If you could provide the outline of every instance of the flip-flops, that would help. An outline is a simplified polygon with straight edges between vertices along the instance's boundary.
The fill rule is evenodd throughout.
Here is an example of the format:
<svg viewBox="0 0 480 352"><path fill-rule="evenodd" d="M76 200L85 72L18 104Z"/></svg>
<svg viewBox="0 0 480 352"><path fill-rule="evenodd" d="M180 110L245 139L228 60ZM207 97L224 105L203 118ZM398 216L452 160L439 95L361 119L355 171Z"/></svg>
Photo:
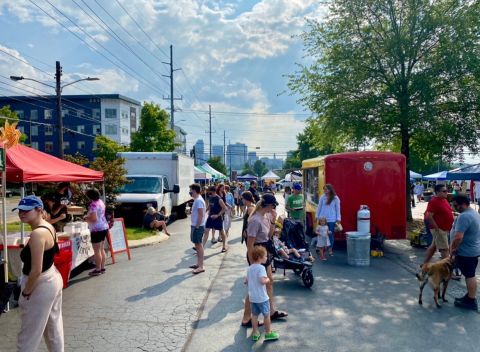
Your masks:
<svg viewBox="0 0 480 352"><path fill-rule="evenodd" d="M192 274L196 275L201 273L205 272L205 269L199 270L196 269L192 271Z"/></svg>
<svg viewBox="0 0 480 352"><path fill-rule="evenodd" d="M276 310L271 316L271 320L276 320L280 319L285 318L288 316L288 313L281 311Z"/></svg>
<svg viewBox="0 0 480 352"><path fill-rule="evenodd" d="M252 323L251 319L246 323L242 321L241 326L244 327L248 328L252 327ZM258 324L258 326L263 326L264 324L264 323L259 321Z"/></svg>
<svg viewBox="0 0 480 352"><path fill-rule="evenodd" d="M197 269L198 267L198 265L196 264L192 264L194 265L190 265L189 268L193 269Z"/></svg>

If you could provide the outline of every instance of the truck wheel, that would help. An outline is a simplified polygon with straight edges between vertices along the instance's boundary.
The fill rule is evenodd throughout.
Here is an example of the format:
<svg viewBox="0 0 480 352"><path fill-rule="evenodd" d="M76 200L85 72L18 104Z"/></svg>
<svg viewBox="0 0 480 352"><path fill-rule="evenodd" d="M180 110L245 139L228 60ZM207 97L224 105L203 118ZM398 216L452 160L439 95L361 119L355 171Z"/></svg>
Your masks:
<svg viewBox="0 0 480 352"><path fill-rule="evenodd" d="M183 219L187 218L186 209L186 203L180 205L172 208L172 213L175 213L176 217L176 219Z"/></svg>

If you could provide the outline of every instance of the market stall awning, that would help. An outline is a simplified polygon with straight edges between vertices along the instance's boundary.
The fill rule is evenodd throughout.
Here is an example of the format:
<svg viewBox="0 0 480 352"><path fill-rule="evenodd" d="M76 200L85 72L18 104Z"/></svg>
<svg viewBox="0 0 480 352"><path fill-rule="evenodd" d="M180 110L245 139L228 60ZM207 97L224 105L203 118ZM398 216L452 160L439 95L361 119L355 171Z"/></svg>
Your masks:
<svg viewBox="0 0 480 352"><path fill-rule="evenodd" d="M257 180L257 176L252 175L250 174L246 174L248 175L238 176L237 178L238 180L245 181Z"/></svg>
<svg viewBox="0 0 480 352"><path fill-rule="evenodd" d="M464 167L449 171L447 174L447 179L450 180L473 180L477 181L480 180L480 164L475 164L477 165L472 165L464 166Z"/></svg>
<svg viewBox="0 0 480 352"><path fill-rule="evenodd" d="M441 171L436 173L424 176L423 177L424 179L433 181L440 180L446 180L447 175L448 171Z"/></svg>
<svg viewBox="0 0 480 352"><path fill-rule="evenodd" d="M274 171L271 171L271 170L266 173L266 174L261 177L262 180L271 179L277 180L281 178L273 172Z"/></svg>
<svg viewBox="0 0 480 352"><path fill-rule="evenodd" d="M194 179L197 180L210 180L214 177L212 175L201 168L197 166L195 166L194 169L195 173L194 174Z"/></svg>
<svg viewBox="0 0 480 352"><path fill-rule="evenodd" d="M410 170L410 178L413 179L421 179L422 177L422 175L413 171Z"/></svg>
<svg viewBox="0 0 480 352"><path fill-rule="evenodd" d="M212 175L216 179L228 179L228 177L222 173L218 171L212 167L207 163L206 163L202 165L201 168Z"/></svg>
<svg viewBox="0 0 480 352"><path fill-rule="evenodd" d="M7 177L7 182L19 182L23 183L36 182L78 182L103 181L103 172L93 170L58 158L20 144L8 149L6 155Z"/></svg>

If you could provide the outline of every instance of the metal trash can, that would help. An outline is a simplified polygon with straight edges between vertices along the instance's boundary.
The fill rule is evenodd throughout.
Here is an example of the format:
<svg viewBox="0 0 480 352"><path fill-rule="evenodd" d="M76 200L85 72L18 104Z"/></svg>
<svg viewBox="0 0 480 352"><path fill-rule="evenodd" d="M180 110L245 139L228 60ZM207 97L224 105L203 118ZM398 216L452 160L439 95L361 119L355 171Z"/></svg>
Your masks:
<svg viewBox="0 0 480 352"><path fill-rule="evenodd" d="M356 266L370 266L370 243L371 237L370 233L350 232L346 232L347 238L347 261L349 265Z"/></svg>

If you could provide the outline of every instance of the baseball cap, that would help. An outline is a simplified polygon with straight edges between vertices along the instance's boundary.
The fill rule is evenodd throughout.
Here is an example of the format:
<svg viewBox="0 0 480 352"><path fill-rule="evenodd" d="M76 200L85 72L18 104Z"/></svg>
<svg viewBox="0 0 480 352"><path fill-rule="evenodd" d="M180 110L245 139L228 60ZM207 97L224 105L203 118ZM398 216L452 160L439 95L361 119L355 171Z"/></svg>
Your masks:
<svg viewBox="0 0 480 352"><path fill-rule="evenodd" d="M39 208L43 209L44 207L43 203L41 199L33 195L31 195L25 197L21 199L17 207L11 210L13 211L18 209L20 210L29 211L35 208Z"/></svg>
<svg viewBox="0 0 480 352"><path fill-rule="evenodd" d="M297 183L293 185L293 189L296 190L302 190L302 185L298 183Z"/></svg>
<svg viewBox="0 0 480 352"><path fill-rule="evenodd" d="M270 194L267 193L262 195L263 204L266 205L273 205L277 206L278 204L278 203L274 195Z"/></svg>

